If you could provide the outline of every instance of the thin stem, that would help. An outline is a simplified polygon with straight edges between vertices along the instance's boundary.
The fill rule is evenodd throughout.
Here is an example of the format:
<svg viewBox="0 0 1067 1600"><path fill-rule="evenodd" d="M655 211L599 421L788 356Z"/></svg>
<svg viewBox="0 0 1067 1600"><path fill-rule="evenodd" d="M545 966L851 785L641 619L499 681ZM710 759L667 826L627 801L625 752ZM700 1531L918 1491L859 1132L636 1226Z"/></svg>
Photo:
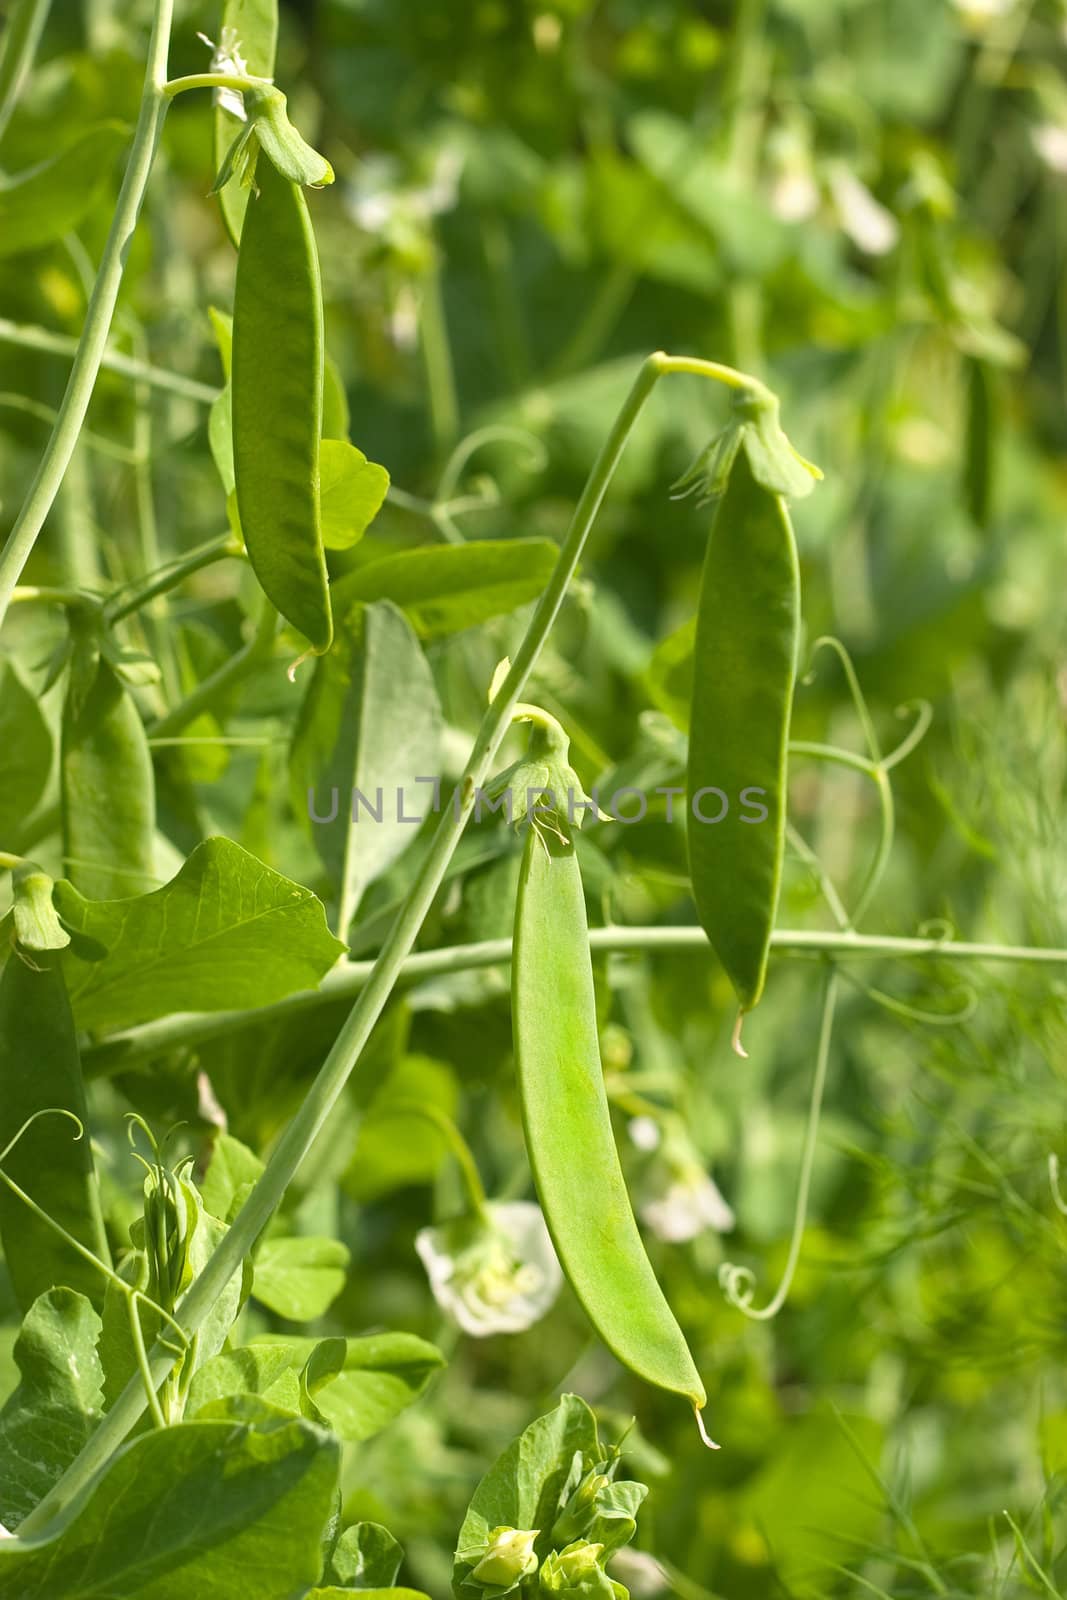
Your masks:
<svg viewBox="0 0 1067 1600"><path fill-rule="evenodd" d="M471 1150L454 1120L435 1105L416 1101L398 1100L376 1110L367 1120L371 1122L394 1117L411 1116L421 1117L430 1122L445 1138L461 1172L471 1211L484 1220L488 1220L487 1200L483 1183Z"/></svg>
<svg viewBox="0 0 1067 1600"><path fill-rule="evenodd" d="M213 403L220 391L214 387L110 350L105 350L99 361L99 366L136 382L142 382L150 387L175 394L205 405ZM79 349L79 340L35 325L17 323L0 316L0 342L55 355L76 356Z"/></svg>
<svg viewBox="0 0 1067 1600"><path fill-rule="evenodd" d="M270 79L209 72L198 74L193 74L170 80L163 85L163 93L169 100L181 93L197 89L229 89L241 93L253 88L266 89L275 87Z"/></svg>
<svg viewBox="0 0 1067 1600"><path fill-rule="evenodd" d="M96 598L79 589L58 587L38 586L16 586L12 593L11 599L12 603L27 604L55 604L67 606L82 606Z"/></svg>
<svg viewBox="0 0 1067 1600"><path fill-rule="evenodd" d="M4 135L18 101L25 80L32 66L50 7L50 0L16 0L8 19L0 57L0 141Z"/></svg>
<svg viewBox="0 0 1067 1600"><path fill-rule="evenodd" d="M277 623L277 614L269 602L265 602L256 631L252 639L234 656L206 678L179 705L146 728L150 740L164 739L182 731L202 713L213 708L233 688L256 671L271 656Z"/></svg>
<svg viewBox="0 0 1067 1600"><path fill-rule="evenodd" d="M420 342L423 356L434 441L439 452L449 449L459 430L459 409L441 285L440 265L435 261L423 279L419 322Z"/></svg>
<svg viewBox="0 0 1067 1600"><path fill-rule="evenodd" d="M269 1006L207 1013L183 1013L133 1027L85 1045L81 1056L88 1075L100 1076L129 1070L177 1048L192 1047L267 1023L275 1023L360 994L366 988L376 964L374 960L344 961L327 974L317 990L299 992ZM772 949L779 954L811 957L832 956L835 960L936 958L952 961L983 961L1067 967L1067 949L968 943L949 939L861 935L845 930L839 932L778 929L772 935ZM506 938L409 954L399 965L395 981L408 985L443 976L507 964L511 958L511 940ZM597 953L710 951L706 935L700 927L616 926L590 929L590 949Z"/></svg>
<svg viewBox="0 0 1067 1600"><path fill-rule="evenodd" d="M680 373L702 376L722 383L733 390L752 393L772 400L772 394L762 382L753 376L729 366L695 357L682 356L678 357L662 355L658 359L662 364L660 370L665 373Z"/></svg>
<svg viewBox="0 0 1067 1600"><path fill-rule="evenodd" d="M113 625L147 605L155 598L178 586L190 575L231 556L239 556L243 553L236 544L231 534L226 534L198 548L185 557L170 564L118 606L105 605L105 617L109 624Z"/></svg>
<svg viewBox="0 0 1067 1600"><path fill-rule="evenodd" d="M145 1390L146 1399L156 1427L165 1428L168 1424L161 1407L149 1366L136 1298L134 1294L127 1294L126 1299L127 1311L131 1336L133 1341L137 1364Z"/></svg>
<svg viewBox="0 0 1067 1600"><path fill-rule="evenodd" d="M140 112L127 166L68 382L53 432L0 559L0 628L6 615L8 603L56 497L86 415L103 356L123 274L126 255L135 230L169 101L163 96L174 0L156 0Z"/></svg>
<svg viewBox="0 0 1067 1600"><path fill-rule="evenodd" d="M792 1234L786 1263L780 1283L770 1301L761 1309L751 1305L755 1284L750 1270L725 1263L720 1268L720 1281L729 1302L751 1320L766 1321L776 1317L788 1298L798 1263L805 1230L820 1118L826 1080L838 986L837 974L831 968L827 975L814 1076L800 1170Z"/></svg>
<svg viewBox="0 0 1067 1600"><path fill-rule="evenodd" d="M178 1319L189 1337L195 1334L269 1220L331 1114L390 995L435 898L475 803L477 790L487 781L517 702L560 609L594 521L632 429L668 358L656 353L642 365L590 473L553 571L498 695L486 711L452 805L444 811L418 873L363 990L300 1107L275 1146L265 1168L234 1221L181 1301ZM23 1535L39 1531L94 1477L125 1438L146 1404L139 1378L131 1380L71 1466L20 1527ZM176 1357L157 1342L148 1360L154 1380L160 1381L172 1371Z"/></svg>

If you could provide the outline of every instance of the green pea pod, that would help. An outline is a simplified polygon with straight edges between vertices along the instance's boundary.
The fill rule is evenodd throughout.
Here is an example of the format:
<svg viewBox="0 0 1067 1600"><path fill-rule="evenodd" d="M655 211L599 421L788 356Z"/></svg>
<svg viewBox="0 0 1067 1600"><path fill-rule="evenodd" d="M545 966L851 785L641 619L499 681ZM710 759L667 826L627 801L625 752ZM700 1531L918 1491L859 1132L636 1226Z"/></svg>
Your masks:
<svg viewBox="0 0 1067 1600"><path fill-rule="evenodd" d="M323 308L317 251L302 190L262 158L257 165L258 194L250 201L242 229L236 278L232 359L232 427L237 506L248 557L266 595L320 654L331 646L333 626L319 511L319 446L323 397Z"/></svg>
<svg viewBox="0 0 1067 1600"><path fill-rule="evenodd" d="M14 941L14 917L10 914L0 922L0 1120L0 1150L4 1150L34 1113L59 1109L72 1114L85 1127L85 1096L74 1024L57 950L25 950ZM108 1256L89 1138L79 1133L70 1116L44 1115L33 1121L0 1163L5 1173L71 1236L107 1262ZM100 1301L103 1287L101 1275L13 1192L0 1183L0 1241L18 1300L24 1311L46 1289L62 1283Z"/></svg>
<svg viewBox="0 0 1067 1600"><path fill-rule="evenodd" d="M129 693L111 664L101 656L86 693L80 685L79 675L72 670L63 717L61 755L61 812L64 855L71 882L86 896L96 899L124 898L148 892L159 885L154 870L155 796L152 760L142 719Z"/></svg>
<svg viewBox="0 0 1067 1600"><path fill-rule="evenodd" d="M758 1004L764 985L771 935L779 896L785 836L787 747L799 637L799 569L793 530L783 497L757 482L747 448L740 448L716 510L705 557L697 617L689 739L687 833L691 882L699 918L746 1011Z"/></svg>
<svg viewBox="0 0 1067 1600"><path fill-rule="evenodd" d="M584 897L576 852L562 819L559 834L531 826L525 846L516 904L512 996L515 1052L527 1147L541 1205L562 1267L585 1312L605 1344L624 1365L648 1383L687 1398L698 1412L707 1398L686 1341L666 1301L643 1245L628 1195L612 1131L599 1049L595 998Z"/></svg>

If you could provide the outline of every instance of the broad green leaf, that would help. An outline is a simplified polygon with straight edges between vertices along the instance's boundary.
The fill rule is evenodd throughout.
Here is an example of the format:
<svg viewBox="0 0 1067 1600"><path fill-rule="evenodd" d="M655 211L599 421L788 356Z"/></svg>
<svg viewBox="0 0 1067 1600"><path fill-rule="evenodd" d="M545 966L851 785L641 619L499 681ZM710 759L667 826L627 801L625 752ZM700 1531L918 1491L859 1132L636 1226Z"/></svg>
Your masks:
<svg viewBox="0 0 1067 1600"><path fill-rule="evenodd" d="M345 903L355 909L365 887L392 865L412 841L417 830L412 821L426 815L432 799L432 784L415 780L436 778L442 717L432 673L409 623L395 606L382 602L351 610L330 651L318 661L296 726L290 763L294 808L311 829L315 847Z"/></svg>
<svg viewBox="0 0 1067 1600"><path fill-rule="evenodd" d="M197 847L174 879L155 893L128 900L94 902L86 900L66 881L56 885L56 905L64 922L99 959L89 960L67 952L63 958L75 1014L79 1027L124 1026L177 1011L226 1009L270 1004L295 991L315 987L343 948L328 932L322 905L311 892L277 873L226 838L212 838Z"/></svg>
<svg viewBox="0 0 1067 1600"><path fill-rule="evenodd" d="M50 1538L27 1544L0 1538L0 1600L100 1600L124 1595L142 1600L228 1600L246 1594L258 1600L289 1600L318 1583L321 1572L321 1531L332 1511L339 1471L339 1448L330 1435L307 1421L260 1404L256 1421L232 1417L194 1421L150 1432L122 1449L88 1495Z"/></svg>
<svg viewBox="0 0 1067 1600"><path fill-rule="evenodd" d="M564 1489L573 1467L576 1454L594 1463L603 1458L595 1420L585 1401L566 1393L554 1410L534 1422L508 1446L476 1488L459 1534L453 1572L453 1592L461 1600L484 1600L484 1585L466 1581L478 1558L469 1559L463 1553L485 1548L491 1530L502 1526L539 1530L538 1555L551 1548L551 1530L561 1509Z"/></svg>
<svg viewBox="0 0 1067 1600"><path fill-rule="evenodd" d="M278 24L278 0L222 0L218 40L222 44L226 29L231 30L235 49L250 76L273 78ZM220 192L219 198L225 225L234 245L238 243L249 192L242 184L228 183ZM214 109L214 171L219 170L230 147L243 125L239 117L225 107L225 102Z"/></svg>
<svg viewBox="0 0 1067 1600"><path fill-rule="evenodd" d="M107 1262L109 1258L89 1137L85 1131L79 1139L76 1117L85 1129L87 1111L75 1026L63 978L63 958L53 951L25 953L13 941L13 913L0 921L0 1099L0 1150L4 1149L31 1117L36 1117L3 1160L3 1171L40 1207L73 1238ZM24 1310L53 1285L65 1283L100 1301L104 1287L102 1275L4 1184L0 1184L0 1241L18 1301ZM34 1116L58 1107L72 1114Z"/></svg>
<svg viewBox="0 0 1067 1600"><path fill-rule="evenodd" d="M324 1314L343 1288L350 1257L347 1247L338 1240L319 1237L266 1238L256 1256L252 1291L255 1298L277 1314L291 1321L310 1321Z"/></svg>
<svg viewBox="0 0 1067 1600"><path fill-rule="evenodd" d="M454 1073L446 1064L420 1056L405 1056L394 1068L368 1106L360 1124L358 1137L344 1180L345 1190L363 1204L404 1186L432 1183L448 1151L442 1136L425 1117L402 1113L384 1115L392 1101L436 1107L449 1116L456 1112L458 1090Z"/></svg>
<svg viewBox="0 0 1067 1600"><path fill-rule="evenodd" d="M24 825L42 797L51 771L53 755L53 740L48 724L41 712L37 696L28 688L15 664L5 660L0 666L0 837L6 849L19 850Z"/></svg>
<svg viewBox="0 0 1067 1600"><path fill-rule="evenodd" d="M694 654L696 623L695 616L666 637L656 648L646 670L646 681L649 693L656 706L668 716L677 728L684 732L688 731L694 671Z"/></svg>
<svg viewBox="0 0 1067 1600"><path fill-rule="evenodd" d="M394 1582L403 1559L402 1547L386 1528L374 1522L360 1522L350 1526L342 1533L329 1559L326 1576L348 1590L389 1589Z"/></svg>
<svg viewBox="0 0 1067 1600"><path fill-rule="evenodd" d="M63 151L22 173L0 178L0 258L39 248L73 230L94 206L110 176L112 160L128 137L128 131L117 122L106 122L90 129Z"/></svg>
<svg viewBox="0 0 1067 1600"><path fill-rule="evenodd" d="M388 599L405 612L417 633L424 638L435 638L477 625L539 598L558 560L558 546L544 539L517 539L451 545L423 546L367 563L335 582L332 592L335 614L341 619L352 602Z"/></svg>
<svg viewBox="0 0 1067 1600"><path fill-rule="evenodd" d="M330 1425L344 1439L357 1443L379 1432L422 1394L431 1378L446 1362L437 1347L409 1333L388 1332L343 1340L317 1341L303 1337L267 1335L262 1342L288 1344L300 1369L315 1357L311 1375L315 1404ZM343 1365L338 1362L335 1344L346 1343ZM328 1383L324 1381L327 1371L334 1375ZM324 1345L322 1356L315 1354Z"/></svg>
<svg viewBox="0 0 1067 1600"><path fill-rule="evenodd" d="M320 521L323 544L329 549L347 549L357 543L380 510L389 486L389 475L385 468L371 461L355 446L343 439L323 437L319 458L320 494Z"/></svg>
<svg viewBox="0 0 1067 1600"><path fill-rule="evenodd" d="M226 1222L231 1221L249 1185L255 1183L264 1170L264 1164L244 1143L224 1132L218 1135L214 1142L210 1161L203 1181L199 1186L205 1208L212 1215Z"/></svg>
<svg viewBox="0 0 1067 1600"><path fill-rule="evenodd" d="M70 1288L55 1288L40 1296L26 1313L13 1352L22 1379L0 1412L0 1524L13 1531L58 1480L86 1442L103 1410L103 1374L96 1348L101 1322L87 1299Z"/></svg>
<svg viewBox="0 0 1067 1600"><path fill-rule="evenodd" d="M254 1394L270 1399L273 1403L298 1412L300 1401L299 1376L299 1358L288 1344L261 1342L218 1353L206 1362L194 1375L187 1398L186 1415L192 1419L205 1406L222 1399L241 1394Z"/></svg>

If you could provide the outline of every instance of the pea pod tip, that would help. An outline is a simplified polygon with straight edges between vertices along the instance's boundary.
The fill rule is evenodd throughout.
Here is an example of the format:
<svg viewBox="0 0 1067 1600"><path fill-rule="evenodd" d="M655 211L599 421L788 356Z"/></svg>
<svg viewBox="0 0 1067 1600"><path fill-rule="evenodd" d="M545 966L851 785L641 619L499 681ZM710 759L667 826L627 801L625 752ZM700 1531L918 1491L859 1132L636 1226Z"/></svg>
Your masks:
<svg viewBox="0 0 1067 1600"><path fill-rule="evenodd" d="M739 1008L731 1037L731 1047L735 1054L744 1059L749 1059L748 1051L743 1046L741 1035L746 1014L744 1008Z"/></svg>
<svg viewBox="0 0 1067 1600"><path fill-rule="evenodd" d="M710 1437L704 1422L701 1407L694 1404L694 1417L703 1444L710 1450L718 1450L722 1447Z"/></svg>

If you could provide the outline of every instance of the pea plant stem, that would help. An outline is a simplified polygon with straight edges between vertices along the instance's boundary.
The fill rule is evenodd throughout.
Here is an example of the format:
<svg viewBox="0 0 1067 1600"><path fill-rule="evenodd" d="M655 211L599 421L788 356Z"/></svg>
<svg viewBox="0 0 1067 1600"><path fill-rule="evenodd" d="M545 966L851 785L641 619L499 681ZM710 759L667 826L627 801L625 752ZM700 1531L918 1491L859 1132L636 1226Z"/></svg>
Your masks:
<svg viewBox="0 0 1067 1600"><path fill-rule="evenodd" d="M17 0L9 14L0 54L0 139L2 139L19 98L24 81L32 65L50 7L50 0Z"/></svg>
<svg viewBox="0 0 1067 1600"><path fill-rule="evenodd" d="M300 992L271 1005L241 1010L181 1014L127 1029L85 1046L81 1060L88 1076L99 1076L134 1069L169 1050L197 1046L262 1024L277 1026L293 1016L358 995L365 989L376 965L374 960L346 961L332 969L317 990ZM772 948L777 954L852 960L936 958L944 960L1067 966L1067 949L971 943L949 939L893 937L837 932L779 929L772 936ZM511 940L506 938L409 954L398 967L396 982L407 985L452 974L506 965L511 959ZM639 952L711 951L701 927L615 926L589 930L590 947L595 954Z"/></svg>
<svg viewBox="0 0 1067 1600"><path fill-rule="evenodd" d="M214 709L227 693L260 668L271 655L277 626L277 613L272 605L265 601L254 635L236 654L206 678L182 701L169 712L148 726L147 731L150 740L159 741L181 732L202 713Z"/></svg>
<svg viewBox="0 0 1067 1600"><path fill-rule="evenodd" d="M524 686L552 628L582 554L589 533L630 434L657 380L670 369L668 358L658 351L643 362L584 486L556 564L506 676L482 720L453 804L444 810L420 870L362 990L305 1099L276 1144L264 1170L237 1217L180 1303L177 1318L189 1337L194 1335L261 1233L322 1130L394 988L442 882L480 789L487 781ZM131 1380L66 1473L19 1528L22 1535L38 1534L103 1469L147 1405L141 1377ZM168 1377L176 1361L175 1353L157 1342L148 1359L156 1385Z"/></svg>
<svg viewBox="0 0 1067 1600"><path fill-rule="evenodd" d="M116 605L109 604L104 608L108 622L113 624L127 617L147 605L154 599L179 585L192 574L231 556L239 556L242 552L231 534L226 534L202 546L180 559L168 565L132 594Z"/></svg>
<svg viewBox="0 0 1067 1600"><path fill-rule="evenodd" d="M4 620L11 596L55 500L82 427L103 357L124 269L126 254L136 226L169 101L164 92L174 0L156 0L139 116L111 227L107 238L69 378L53 431L28 493L0 557L0 628Z"/></svg>
<svg viewBox="0 0 1067 1600"><path fill-rule="evenodd" d="M136 382L189 399L208 406L218 397L219 389L182 375L106 348L99 361L100 367ZM0 343L60 356L75 356L80 348L77 339L31 324L21 324L0 316Z"/></svg>

